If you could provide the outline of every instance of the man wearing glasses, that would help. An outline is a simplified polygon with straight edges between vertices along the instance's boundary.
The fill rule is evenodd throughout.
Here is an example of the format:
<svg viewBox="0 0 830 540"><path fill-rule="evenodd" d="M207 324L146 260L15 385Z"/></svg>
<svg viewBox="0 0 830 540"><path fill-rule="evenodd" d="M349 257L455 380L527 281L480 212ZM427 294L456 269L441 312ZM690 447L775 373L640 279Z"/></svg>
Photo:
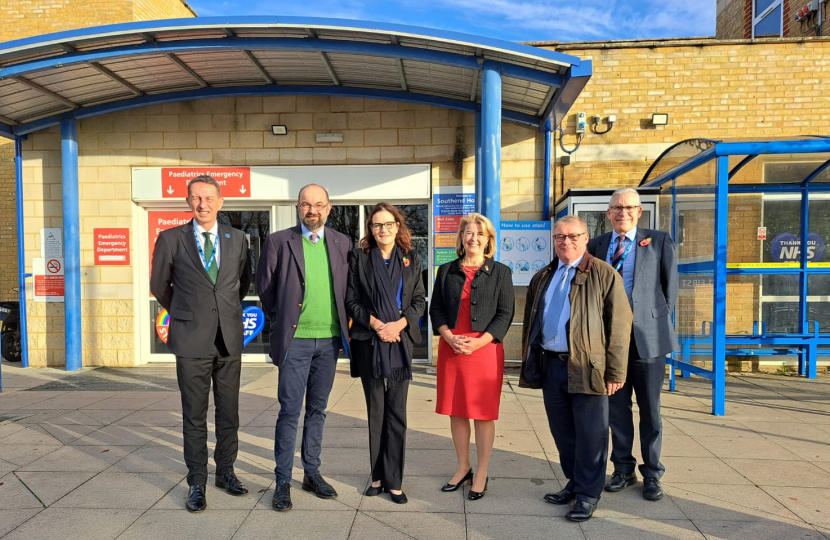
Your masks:
<svg viewBox="0 0 830 540"><path fill-rule="evenodd" d="M559 453L560 465L568 482L561 491L545 495L545 501L559 505L572 504L566 519L578 522L590 519L601 496L605 480L608 446L608 397L622 388L625 378L632 317L620 276L606 263L586 252L589 238L586 224L581 218L571 215L556 220L553 237L556 258L533 277L528 288L522 336L523 361L519 386L542 389L550 429Z"/></svg>
<svg viewBox="0 0 830 540"><path fill-rule="evenodd" d="M276 489L272 501L273 510L286 511L292 508L290 489L299 417L305 397L305 407L301 454L304 473L302 488L324 499L336 498L338 492L320 475L320 457L327 404L334 380L337 358L341 349L347 350L348 320L345 309L345 298L348 270L348 255L352 248L351 238L325 226L331 207L327 190L318 185L311 183L300 190L297 206L300 225L271 234L263 247L256 277L260 299L270 318L270 357L279 370L278 399L280 405L275 434Z"/></svg>
<svg viewBox="0 0 830 540"><path fill-rule="evenodd" d="M636 396L640 419L639 427L642 464L638 467L643 477L643 496L648 500L660 500L664 493L659 481L665 470L660 458L662 439L662 425L660 411L660 396L665 374L665 356L678 347L671 315L676 304L678 281L675 247L669 235L665 232L637 227L642 211L638 193L633 188L620 188L613 193L607 213L614 230L593 239L588 245L588 252L606 261L621 275L634 316L627 376L623 388L609 399L609 415L612 434L612 460L615 472L604 488L611 492L618 492L638 482L635 472L637 461L633 454L634 432L632 408L632 391Z"/></svg>

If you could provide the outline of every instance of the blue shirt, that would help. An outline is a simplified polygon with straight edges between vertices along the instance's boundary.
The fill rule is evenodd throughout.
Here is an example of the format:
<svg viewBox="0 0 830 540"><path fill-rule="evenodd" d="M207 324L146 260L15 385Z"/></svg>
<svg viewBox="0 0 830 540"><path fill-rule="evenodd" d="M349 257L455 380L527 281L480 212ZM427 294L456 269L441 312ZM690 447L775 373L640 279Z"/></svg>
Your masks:
<svg viewBox="0 0 830 540"><path fill-rule="evenodd" d="M558 352L568 352L567 330L566 326L570 318L571 308L569 301L565 301L562 311L558 314L559 319L555 336L547 336L543 334L542 338L543 342L542 347L547 350ZM566 264L559 260L559 264L550 282L545 294L545 300L542 324L543 330L545 326L545 318L552 316L558 316L548 309L553 297L555 285L563 279L564 265ZM569 272L566 283L566 298L569 297L571 282L576 271L576 267L580 264L583 257L581 257L570 265Z"/></svg>
<svg viewBox="0 0 830 540"><path fill-rule="evenodd" d="M301 223L302 234L310 241L312 241L310 237L312 233L305 225ZM325 227L321 227L319 231L316 232L319 241L323 240L324 236Z"/></svg>
<svg viewBox="0 0 830 540"><path fill-rule="evenodd" d="M632 243L631 248L623 262L622 269L622 274L625 290L630 303L631 301L633 286L635 264L636 252L636 244L635 246L637 227L635 227L624 236ZM611 264L617 247L617 239L620 235L615 231L612 231L611 243L608 250L606 263Z"/></svg>

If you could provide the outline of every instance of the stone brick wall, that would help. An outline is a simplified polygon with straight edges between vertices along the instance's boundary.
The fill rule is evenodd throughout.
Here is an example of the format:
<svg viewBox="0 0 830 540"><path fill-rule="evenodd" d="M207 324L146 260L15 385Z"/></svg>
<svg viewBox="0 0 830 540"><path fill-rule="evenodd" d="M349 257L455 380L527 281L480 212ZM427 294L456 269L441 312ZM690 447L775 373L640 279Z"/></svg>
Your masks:
<svg viewBox="0 0 830 540"><path fill-rule="evenodd" d="M18 285L17 232L16 189L14 161L14 144L0 138L0 301L15 300L18 294L13 290Z"/></svg>
<svg viewBox="0 0 830 540"><path fill-rule="evenodd" d="M746 13L745 6L752 0L717 0L716 38L722 40L743 39L749 37L745 34L745 30L747 23L751 23L751 10L749 22L745 17Z"/></svg>

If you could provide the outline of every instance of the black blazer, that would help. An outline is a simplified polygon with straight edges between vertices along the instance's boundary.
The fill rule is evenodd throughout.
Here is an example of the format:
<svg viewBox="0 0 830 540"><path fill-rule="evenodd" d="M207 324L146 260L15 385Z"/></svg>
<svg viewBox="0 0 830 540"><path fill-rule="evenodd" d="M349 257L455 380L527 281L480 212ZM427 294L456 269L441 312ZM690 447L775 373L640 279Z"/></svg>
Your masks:
<svg viewBox="0 0 830 540"><path fill-rule="evenodd" d="M511 272L506 265L487 258L482 268L473 280L471 295L471 304L472 330L478 332L488 332L493 335L496 342L502 342L507 333L514 316L514 291ZM429 313L434 334L439 335L438 328L445 324L451 329L455 329L460 308L461 296L466 279L466 275L463 269L460 258L444 264L439 267L432 295Z"/></svg>
<svg viewBox="0 0 830 540"><path fill-rule="evenodd" d="M217 326L221 323L223 340L230 355L240 355L243 348L242 310L241 302L247 293L251 280L251 273L248 243L244 233L240 230L220 224L218 230L220 264L216 284L212 282L204 267L196 246L192 222L161 232L154 248L150 289L158 301L170 313L169 338L167 344L171 352L177 356L196 358L210 357L213 353Z"/></svg>
<svg viewBox="0 0 830 540"><path fill-rule="evenodd" d="M263 307L270 317L270 356L274 365L281 366L294 336L299 320L306 287L302 228L298 225L270 234L263 247L256 275L257 287ZM351 238L326 226L324 236L332 279L332 285L339 318L344 349L347 353L348 320L345 310L344 301L347 277L349 252L351 248Z"/></svg>
<svg viewBox="0 0 830 540"><path fill-rule="evenodd" d="M373 302L374 294L374 272L370 254L366 254L358 247L353 250L350 259L345 303L347 313L353 319L349 334L352 339L368 340L376 336L376 332L370 328L370 315L376 312ZM418 322L424 311L426 303L420 260L414 249L404 256L409 261L409 265L404 267L402 273L403 284L402 288L401 313L408 323L406 334L409 338L408 347L411 353L413 343L420 343L421 335ZM352 360L352 375L356 376L354 360Z"/></svg>

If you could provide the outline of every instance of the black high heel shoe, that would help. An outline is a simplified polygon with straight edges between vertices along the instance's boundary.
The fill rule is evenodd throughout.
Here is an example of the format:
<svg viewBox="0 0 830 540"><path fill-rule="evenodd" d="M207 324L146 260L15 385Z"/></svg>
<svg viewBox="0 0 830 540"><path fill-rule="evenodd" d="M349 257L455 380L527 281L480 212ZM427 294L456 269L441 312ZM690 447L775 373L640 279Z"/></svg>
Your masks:
<svg viewBox="0 0 830 540"><path fill-rule="evenodd" d="M457 490L460 486L466 482L472 484L473 476L473 471L471 467L470 469L462 479L456 484L448 483L441 487L441 492L452 492Z"/></svg>
<svg viewBox="0 0 830 540"><path fill-rule="evenodd" d="M483 498L487 490L487 485L489 481L489 477L487 477L485 483L484 489L480 492L470 490L468 495L468 499L472 501L477 500Z"/></svg>

